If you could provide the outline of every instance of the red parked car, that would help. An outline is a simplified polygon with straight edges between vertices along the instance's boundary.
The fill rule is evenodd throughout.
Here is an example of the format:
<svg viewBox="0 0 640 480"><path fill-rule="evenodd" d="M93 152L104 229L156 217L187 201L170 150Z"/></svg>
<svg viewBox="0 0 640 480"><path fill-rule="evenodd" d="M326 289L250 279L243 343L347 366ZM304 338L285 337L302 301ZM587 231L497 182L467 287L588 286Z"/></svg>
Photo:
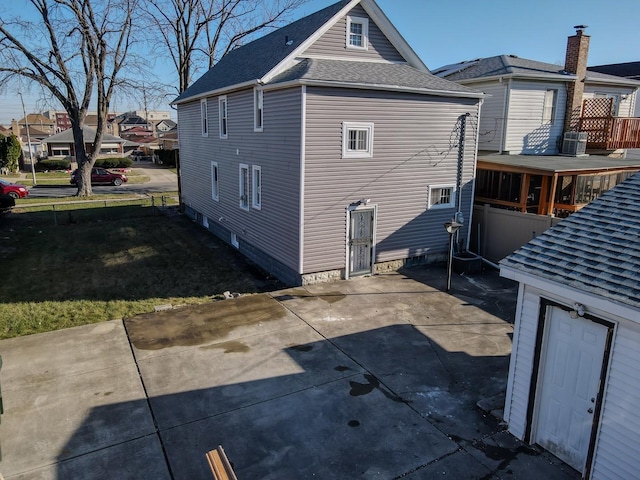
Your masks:
<svg viewBox="0 0 640 480"><path fill-rule="evenodd" d="M91 174L91 184L105 184L110 185L119 186L128 181L126 175L119 173L109 171L103 168L97 167L93 167ZM73 185L77 184L76 180L77 170L74 170L71 175L70 183Z"/></svg>
<svg viewBox="0 0 640 480"><path fill-rule="evenodd" d="M9 195L15 199L20 198L24 198L28 196L29 192L26 186L21 185L9 182L3 179L0 179L0 194Z"/></svg>

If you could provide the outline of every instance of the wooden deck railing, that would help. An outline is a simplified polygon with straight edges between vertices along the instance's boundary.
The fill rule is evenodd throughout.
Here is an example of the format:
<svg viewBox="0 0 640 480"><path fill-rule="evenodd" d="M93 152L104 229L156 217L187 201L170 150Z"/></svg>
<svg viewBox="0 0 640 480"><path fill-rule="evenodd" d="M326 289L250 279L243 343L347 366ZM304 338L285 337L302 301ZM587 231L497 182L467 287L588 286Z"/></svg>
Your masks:
<svg viewBox="0 0 640 480"><path fill-rule="evenodd" d="M588 149L599 149L610 150L640 148L640 118L634 117L582 117L579 123L579 131L588 133L587 146Z"/></svg>

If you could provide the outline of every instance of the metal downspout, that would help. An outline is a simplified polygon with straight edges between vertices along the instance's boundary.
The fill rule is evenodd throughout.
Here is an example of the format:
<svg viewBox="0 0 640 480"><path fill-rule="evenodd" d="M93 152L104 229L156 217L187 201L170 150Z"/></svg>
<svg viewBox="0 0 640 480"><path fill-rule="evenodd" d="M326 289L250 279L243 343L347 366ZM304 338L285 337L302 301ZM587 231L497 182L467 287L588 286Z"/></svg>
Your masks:
<svg viewBox="0 0 640 480"><path fill-rule="evenodd" d="M509 79L505 87L504 100L504 105L503 116L501 124L500 144L499 153L500 155L504 152L506 144L506 140L508 128L508 115L510 99L510 94L512 79Z"/></svg>

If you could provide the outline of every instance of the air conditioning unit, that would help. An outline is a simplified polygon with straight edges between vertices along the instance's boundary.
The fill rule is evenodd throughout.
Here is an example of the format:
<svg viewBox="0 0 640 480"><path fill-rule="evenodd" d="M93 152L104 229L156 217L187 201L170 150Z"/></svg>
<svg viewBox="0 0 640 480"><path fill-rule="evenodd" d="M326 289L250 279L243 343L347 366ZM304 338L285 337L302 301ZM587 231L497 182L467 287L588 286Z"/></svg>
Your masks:
<svg viewBox="0 0 640 480"><path fill-rule="evenodd" d="M569 156L586 156L587 134L586 132L568 132L564 134L562 146L562 154Z"/></svg>

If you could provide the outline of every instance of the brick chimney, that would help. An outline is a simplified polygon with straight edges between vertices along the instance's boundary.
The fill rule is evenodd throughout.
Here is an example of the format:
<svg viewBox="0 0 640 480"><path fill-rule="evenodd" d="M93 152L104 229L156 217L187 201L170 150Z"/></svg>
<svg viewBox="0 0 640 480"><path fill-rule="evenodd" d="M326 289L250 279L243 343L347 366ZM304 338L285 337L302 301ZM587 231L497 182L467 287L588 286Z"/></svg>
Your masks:
<svg viewBox="0 0 640 480"><path fill-rule="evenodd" d="M568 37L564 71L577 75L576 80L567 86L567 100L565 118L564 131L577 131L578 120L581 114L583 94L584 92L584 82L586 75L590 36L584 34L584 30L588 27L585 25L575 25L576 35Z"/></svg>
<svg viewBox="0 0 640 480"><path fill-rule="evenodd" d="M19 138L20 138L20 128L18 122L14 119L12 119L11 124L11 130L14 135Z"/></svg>

